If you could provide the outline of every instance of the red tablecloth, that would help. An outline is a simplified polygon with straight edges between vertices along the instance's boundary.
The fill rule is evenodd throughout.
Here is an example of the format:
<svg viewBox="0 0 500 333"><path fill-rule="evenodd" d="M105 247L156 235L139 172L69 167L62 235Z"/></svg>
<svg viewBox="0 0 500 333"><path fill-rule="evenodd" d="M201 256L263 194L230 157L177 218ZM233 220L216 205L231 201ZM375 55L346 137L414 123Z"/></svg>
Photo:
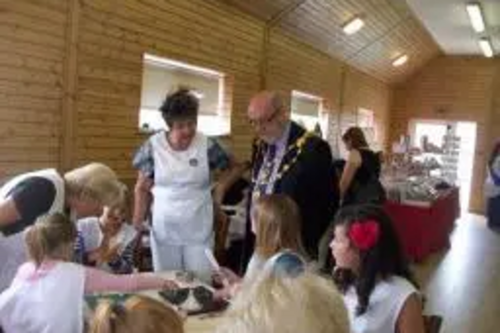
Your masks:
<svg viewBox="0 0 500 333"><path fill-rule="evenodd" d="M449 237L453 229L455 220L460 216L460 197L458 188L445 191L430 207L416 207L388 201L385 205L386 210L393 220L401 242L404 249L407 255L411 260L420 261L424 259L429 254L449 246Z"/></svg>

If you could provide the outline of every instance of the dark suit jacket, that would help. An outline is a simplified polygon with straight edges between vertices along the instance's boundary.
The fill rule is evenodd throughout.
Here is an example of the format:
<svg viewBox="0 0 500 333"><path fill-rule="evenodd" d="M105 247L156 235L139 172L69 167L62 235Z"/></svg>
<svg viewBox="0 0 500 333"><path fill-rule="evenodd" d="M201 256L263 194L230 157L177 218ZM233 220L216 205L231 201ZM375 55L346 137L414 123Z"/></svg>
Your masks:
<svg viewBox="0 0 500 333"><path fill-rule="evenodd" d="M295 200L300 209L302 217L302 237L304 246L312 259L316 258L318 253L318 242L332 220L337 209L339 200L338 181L333 168L332 157L330 148L326 141L316 136L311 136L307 141L298 159L291 167L276 183L274 193L285 193ZM266 143L259 142L254 145L254 152L252 156L252 162L253 174L257 176L263 161L266 149ZM292 121L290 129L288 144L292 144L302 137L306 130ZM296 155L294 151L290 151L282 158L281 167L291 161ZM247 223L247 235L251 235L250 228L250 223Z"/></svg>

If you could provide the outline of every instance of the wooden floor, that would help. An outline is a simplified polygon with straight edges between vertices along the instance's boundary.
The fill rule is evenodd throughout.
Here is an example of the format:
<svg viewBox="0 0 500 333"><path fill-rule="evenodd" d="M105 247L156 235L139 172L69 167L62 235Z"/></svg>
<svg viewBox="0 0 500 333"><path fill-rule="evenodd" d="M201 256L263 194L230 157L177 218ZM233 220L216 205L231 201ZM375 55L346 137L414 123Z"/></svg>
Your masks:
<svg viewBox="0 0 500 333"><path fill-rule="evenodd" d="M437 314L445 318L440 333L500 333L500 233L496 233L486 228L484 218L468 215L458 221L452 237L452 244L450 249L428 259L423 263L415 266L415 272L427 297L426 314Z"/></svg>

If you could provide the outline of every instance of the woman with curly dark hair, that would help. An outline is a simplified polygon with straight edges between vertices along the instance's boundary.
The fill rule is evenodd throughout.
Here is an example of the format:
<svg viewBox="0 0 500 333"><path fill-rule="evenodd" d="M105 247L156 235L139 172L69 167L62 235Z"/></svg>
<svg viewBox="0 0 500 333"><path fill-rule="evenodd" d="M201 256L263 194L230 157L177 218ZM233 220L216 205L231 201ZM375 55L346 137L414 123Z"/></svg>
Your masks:
<svg viewBox="0 0 500 333"><path fill-rule="evenodd" d="M213 201L211 193L211 171L227 169L232 166L232 161L228 153L214 140L197 131L197 121L199 101L189 89L181 88L168 94L160 110L169 130L155 133L143 144L134 157L133 164L138 171L138 177L135 188L135 193L133 223L138 227L142 225L150 210L152 223L151 242L154 271L177 270L187 270L195 272L199 278L209 280L211 276L211 266L204 254L205 249L213 247Z"/></svg>
<svg viewBox="0 0 500 333"><path fill-rule="evenodd" d="M413 278L401 248L391 220L381 208L375 206L365 205L347 207L341 210L336 218L334 237L330 245L337 266L334 270L334 281L344 296L344 300L349 313L352 333L373 333L377 332L392 333L424 333L424 325L422 313L422 307L418 287Z"/></svg>

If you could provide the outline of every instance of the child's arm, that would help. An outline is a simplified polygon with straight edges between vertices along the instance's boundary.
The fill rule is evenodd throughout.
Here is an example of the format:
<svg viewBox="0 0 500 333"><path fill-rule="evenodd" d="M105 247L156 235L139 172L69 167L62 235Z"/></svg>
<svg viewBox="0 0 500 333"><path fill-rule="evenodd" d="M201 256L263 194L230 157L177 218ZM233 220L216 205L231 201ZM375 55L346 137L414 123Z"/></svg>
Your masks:
<svg viewBox="0 0 500 333"><path fill-rule="evenodd" d="M135 244L134 242L130 242L121 253L115 255L108 263L109 267L116 273L121 274L127 274L133 272L133 263Z"/></svg>
<svg viewBox="0 0 500 333"><path fill-rule="evenodd" d="M99 270L87 267L85 267L85 294L100 292L107 292L111 291L122 292L129 292L141 290L156 289L169 289L176 288L177 284L173 281L165 279L150 273L119 275L112 274Z"/></svg>

